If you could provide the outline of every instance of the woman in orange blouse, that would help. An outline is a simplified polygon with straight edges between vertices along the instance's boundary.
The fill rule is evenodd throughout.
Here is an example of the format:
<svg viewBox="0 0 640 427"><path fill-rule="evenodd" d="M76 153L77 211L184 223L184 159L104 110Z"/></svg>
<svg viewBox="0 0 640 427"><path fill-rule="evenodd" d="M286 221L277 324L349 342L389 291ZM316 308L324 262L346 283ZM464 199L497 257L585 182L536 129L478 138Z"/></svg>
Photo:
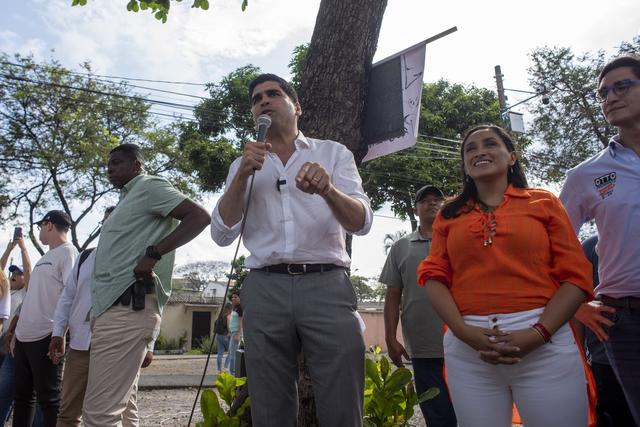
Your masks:
<svg viewBox="0 0 640 427"><path fill-rule="evenodd" d="M461 150L464 185L460 195L446 203L435 222L430 254L418 268L418 282L425 286L431 302L448 327L444 340L448 384L460 427L510 427L514 401L526 427L586 427L590 422L590 408L583 359L568 323L582 302L593 297L591 270L560 201L548 191L529 188L510 137L501 127L488 125L474 128L465 135Z"/></svg>

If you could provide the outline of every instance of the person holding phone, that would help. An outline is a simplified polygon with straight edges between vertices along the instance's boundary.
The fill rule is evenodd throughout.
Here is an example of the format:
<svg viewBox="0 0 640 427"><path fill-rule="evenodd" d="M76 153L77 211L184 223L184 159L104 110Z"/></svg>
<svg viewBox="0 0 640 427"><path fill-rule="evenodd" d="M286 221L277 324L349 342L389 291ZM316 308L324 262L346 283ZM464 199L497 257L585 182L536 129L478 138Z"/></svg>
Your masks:
<svg viewBox="0 0 640 427"><path fill-rule="evenodd" d="M4 271L11 253L16 246L20 248L22 267L15 265L9 266L10 305L10 314L4 326L2 341L0 344L4 347L5 355L0 365L0 423L4 423L12 406L14 394L14 360L11 349L12 344L15 340L14 333L16 328L18 307L21 305L26 293L27 284L29 280L31 271L31 264L28 252L23 238L21 233L16 233L14 229L14 238L8 244L6 249L0 259L0 270Z"/></svg>

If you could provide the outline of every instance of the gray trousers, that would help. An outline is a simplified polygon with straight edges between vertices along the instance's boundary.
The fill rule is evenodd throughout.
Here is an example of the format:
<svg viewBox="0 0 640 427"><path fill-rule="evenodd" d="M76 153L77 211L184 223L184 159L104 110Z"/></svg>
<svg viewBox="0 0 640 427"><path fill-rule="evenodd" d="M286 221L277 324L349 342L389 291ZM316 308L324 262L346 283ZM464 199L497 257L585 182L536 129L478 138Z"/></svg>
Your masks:
<svg viewBox="0 0 640 427"><path fill-rule="evenodd" d="M297 359L299 351L303 350L312 381L318 417L321 427L362 427L364 380L364 344L363 335L356 315L357 299L349 278L343 268L326 272L295 276L252 270L246 278L241 292L247 371L253 427L284 427L296 425L298 404L297 393L298 368Z"/></svg>

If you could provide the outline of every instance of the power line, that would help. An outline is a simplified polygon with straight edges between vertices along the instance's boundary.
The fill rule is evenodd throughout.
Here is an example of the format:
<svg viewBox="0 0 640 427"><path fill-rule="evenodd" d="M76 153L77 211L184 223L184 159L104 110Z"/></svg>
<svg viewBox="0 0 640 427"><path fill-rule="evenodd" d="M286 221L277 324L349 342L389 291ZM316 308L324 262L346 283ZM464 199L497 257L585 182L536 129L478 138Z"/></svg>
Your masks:
<svg viewBox="0 0 640 427"><path fill-rule="evenodd" d="M205 87L209 84L203 83L177 81L157 80L138 78L104 75L88 73L82 73L69 70L62 68L64 70L72 74L88 76L94 76L107 79L112 79L132 81L138 81L155 83L180 85L205 86ZM6 61L0 61L3 64L17 66L25 68L31 68L31 66L27 66ZM34 63L34 67L42 68L42 66Z"/></svg>

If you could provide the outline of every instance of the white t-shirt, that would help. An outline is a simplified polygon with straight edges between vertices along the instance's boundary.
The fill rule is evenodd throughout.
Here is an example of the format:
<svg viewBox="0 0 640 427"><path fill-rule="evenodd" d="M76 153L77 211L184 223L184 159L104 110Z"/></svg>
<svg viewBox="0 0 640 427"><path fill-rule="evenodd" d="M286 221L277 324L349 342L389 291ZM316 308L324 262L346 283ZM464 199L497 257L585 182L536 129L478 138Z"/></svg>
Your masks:
<svg viewBox="0 0 640 427"><path fill-rule="evenodd" d="M67 242L47 252L36 264L31 274L26 295L24 299L16 329L16 338L23 342L33 342L43 339L52 333L55 308L64 286L64 281L70 272L78 252L71 243Z"/></svg>
<svg viewBox="0 0 640 427"><path fill-rule="evenodd" d="M0 319L2 319L6 321L8 320L10 316L11 302L11 294L9 290L6 295L1 298L0 299Z"/></svg>
<svg viewBox="0 0 640 427"><path fill-rule="evenodd" d="M7 325L9 325L15 315L17 309L22 303L26 294L26 290L24 287L18 290L11 290L11 307L10 316ZM5 330L9 327L7 326Z"/></svg>

